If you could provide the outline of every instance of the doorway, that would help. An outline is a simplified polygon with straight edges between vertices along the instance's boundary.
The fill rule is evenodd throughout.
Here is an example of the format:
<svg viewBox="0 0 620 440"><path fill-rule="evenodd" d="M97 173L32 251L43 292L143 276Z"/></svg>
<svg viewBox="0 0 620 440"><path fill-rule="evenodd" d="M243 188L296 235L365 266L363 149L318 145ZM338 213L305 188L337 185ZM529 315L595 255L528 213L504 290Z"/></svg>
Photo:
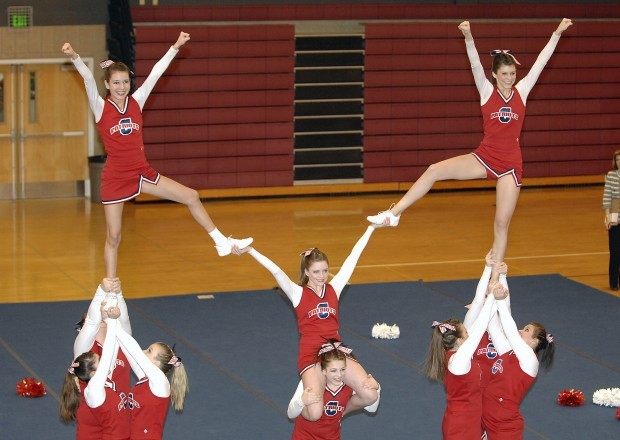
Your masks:
<svg viewBox="0 0 620 440"><path fill-rule="evenodd" d="M93 124L84 88L83 80L70 61L54 59L50 60L3 60L0 66L0 199L17 199L85 196L88 179L88 167L87 158L93 149Z"/></svg>

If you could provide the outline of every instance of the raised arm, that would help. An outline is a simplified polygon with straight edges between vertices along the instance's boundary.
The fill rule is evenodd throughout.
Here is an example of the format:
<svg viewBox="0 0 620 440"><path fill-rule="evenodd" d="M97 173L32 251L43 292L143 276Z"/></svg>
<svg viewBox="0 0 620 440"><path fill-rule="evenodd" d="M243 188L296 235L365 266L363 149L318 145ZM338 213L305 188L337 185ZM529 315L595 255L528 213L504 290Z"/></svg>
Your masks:
<svg viewBox="0 0 620 440"><path fill-rule="evenodd" d="M527 97L538 79L544 67L553 53L562 33L573 24L570 19L564 18L560 23L557 29L555 30L546 46L543 49L527 75L523 79L519 81L515 87L518 89L524 104L526 103Z"/></svg>
<svg viewBox="0 0 620 440"><path fill-rule="evenodd" d="M519 361L519 365L524 372L532 377L536 377L538 372L539 362L533 350L521 337L515 322L511 315L505 300L496 301L502 327L505 335Z"/></svg>
<svg viewBox="0 0 620 440"><path fill-rule="evenodd" d="M330 283L334 289L338 297L339 297L342 291L348 282L362 253L375 229L375 225L372 225L367 227L366 231L354 246L350 254L346 259L339 271L332 279Z"/></svg>
<svg viewBox="0 0 620 440"><path fill-rule="evenodd" d="M142 350L138 343L134 338L121 328L117 329L117 338L125 354L136 363L131 363L132 368L139 380L145 377L149 377L149 386L154 395L164 398L170 396L170 385L168 380L164 373L150 360Z"/></svg>
<svg viewBox="0 0 620 440"><path fill-rule="evenodd" d="M471 359L487 327L491 316L495 309L495 301L492 295L488 295L478 317L468 331L468 338L462 344L448 362L448 370L455 375L463 375L469 372L471 367Z"/></svg>
<svg viewBox="0 0 620 440"><path fill-rule="evenodd" d="M493 92L493 86L490 81L486 78L483 66L481 64L478 52L475 46L470 24L468 21L463 21L458 27L464 35L467 53L470 63L476 86L480 95L481 101L480 99L481 105L487 101Z"/></svg>
<svg viewBox="0 0 620 440"><path fill-rule="evenodd" d="M106 319L107 326L106 335L106 339L103 345L102 355L101 355L98 366L93 376L90 380L84 392L84 396L87 404L90 408L96 408L100 406L104 403L106 397L105 388L105 383L108 376L108 372L111 370L116 357L115 355L116 351L115 347L117 343L116 339L117 325L117 319L112 318L112 316L118 316L119 309L115 307L111 307L108 312L110 317Z"/></svg>
<svg viewBox="0 0 620 440"><path fill-rule="evenodd" d="M250 254L254 259L264 267L273 275L282 291L284 292L291 302L294 307L300 304L303 288L294 282L274 263L268 258L261 254L252 247L248 247L240 250L237 246L233 246L232 251L234 254L239 255L246 253Z"/></svg>
<svg viewBox="0 0 620 440"><path fill-rule="evenodd" d="M485 266L482 274L477 286L474 298L465 316L463 324L467 330L471 327L478 316L484 304L493 267L494 262L491 249L485 258Z"/></svg>
<svg viewBox="0 0 620 440"><path fill-rule="evenodd" d="M115 284L118 279L114 278L104 278L98 287L89 306L88 312L83 324L74 342L74 358L85 352L89 351L92 347L96 339L97 334L100 328L101 320L101 303L108 293L114 289Z"/></svg>
<svg viewBox="0 0 620 440"><path fill-rule="evenodd" d="M70 43L65 43L61 49L63 53L69 57L84 80L90 107L97 123L102 117L104 105L104 101L99 94L96 82L92 73L88 67L84 64L79 55L75 52Z"/></svg>
<svg viewBox="0 0 620 440"><path fill-rule="evenodd" d="M132 95L140 105L140 109L142 109L148 97L156 84L178 52L180 47L190 40L190 34L183 32L181 32L177 40L160 60L156 63L148 76L142 85Z"/></svg>

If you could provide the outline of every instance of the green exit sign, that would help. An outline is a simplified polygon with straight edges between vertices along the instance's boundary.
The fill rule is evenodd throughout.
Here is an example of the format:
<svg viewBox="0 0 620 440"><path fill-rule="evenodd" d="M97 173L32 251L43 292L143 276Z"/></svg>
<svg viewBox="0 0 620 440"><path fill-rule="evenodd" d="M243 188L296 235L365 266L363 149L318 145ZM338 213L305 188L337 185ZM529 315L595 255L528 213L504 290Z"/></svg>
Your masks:
<svg viewBox="0 0 620 440"><path fill-rule="evenodd" d="M29 16L20 14L18 15L13 15L11 18L11 27L18 28L29 27L29 22L28 17Z"/></svg>
<svg viewBox="0 0 620 440"><path fill-rule="evenodd" d="M32 18L33 8L29 6L13 6L8 8L9 27L16 29L22 29L31 27L33 23Z"/></svg>

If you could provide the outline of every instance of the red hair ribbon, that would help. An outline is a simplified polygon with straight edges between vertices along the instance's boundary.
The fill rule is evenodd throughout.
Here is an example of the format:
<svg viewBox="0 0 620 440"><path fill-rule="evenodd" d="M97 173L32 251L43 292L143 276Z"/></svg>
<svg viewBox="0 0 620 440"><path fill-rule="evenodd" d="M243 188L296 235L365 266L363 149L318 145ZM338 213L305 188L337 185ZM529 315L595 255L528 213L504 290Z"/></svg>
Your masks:
<svg viewBox="0 0 620 440"><path fill-rule="evenodd" d="M433 321L432 326L432 328L437 328L438 326L440 331L443 335L447 330L456 331L456 327L453 325L446 323L441 323L437 321Z"/></svg>

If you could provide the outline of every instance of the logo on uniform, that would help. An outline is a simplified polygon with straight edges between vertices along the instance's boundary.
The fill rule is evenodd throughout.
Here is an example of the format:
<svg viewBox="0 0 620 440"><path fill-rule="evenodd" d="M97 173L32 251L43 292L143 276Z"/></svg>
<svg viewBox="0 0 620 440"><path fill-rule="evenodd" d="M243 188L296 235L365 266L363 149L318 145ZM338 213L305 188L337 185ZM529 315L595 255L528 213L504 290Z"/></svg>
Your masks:
<svg viewBox="0 0 620 440"><path fill-rule="evenodd" d="M119 396L120 398L120 402L118 406L118 410L129 408L131 411L135 408L140 408L140 406L138 402L134 399L134 395L131 391L127 396L124 392L121 392Z"/></svg>
<svg viewBox="0 0 620 440"><path fill-rule="evenodd" d="M492 367L492 374L502 373L503 371L503 360L501 359L497 359L499 360L495 361Z"/></svg>
<svg viewBox="0 0 620 440"><path fill-rule="evenodd" d="M324 302L318 304L316 308L309 311L307 316L310 318L316 315L320 319L324 319L328 318L330 314L336 316L336 311L334 308L330 307L328 302Z"/></svg>
<svg viewBox="0 0 620 440"><path fill-rule="evenodd" d="M491 113L490 120L497 119L502 123L509 123L512 119L517 120L519 119L519 114L513 113L511 107L501 107L498 112Z"/></svg>
<svg viewBox="0 0 620 440"><path fill-rule="evenodd" d="M140 128L139 124L132 122L131 118L124 118L119 120L118 124L110 128L110 135L120 132L121 135L130 135L134 130L139 130Z"/></svg>
<svg viewBox="0 0 620 440"><path fill-rule="evenodd" d="M345 408L343 406L339 405L339 401L330 401L326 403L324 407L324 411L327 416L334 416L338 414L338 412L343 412Z"/></svg>

